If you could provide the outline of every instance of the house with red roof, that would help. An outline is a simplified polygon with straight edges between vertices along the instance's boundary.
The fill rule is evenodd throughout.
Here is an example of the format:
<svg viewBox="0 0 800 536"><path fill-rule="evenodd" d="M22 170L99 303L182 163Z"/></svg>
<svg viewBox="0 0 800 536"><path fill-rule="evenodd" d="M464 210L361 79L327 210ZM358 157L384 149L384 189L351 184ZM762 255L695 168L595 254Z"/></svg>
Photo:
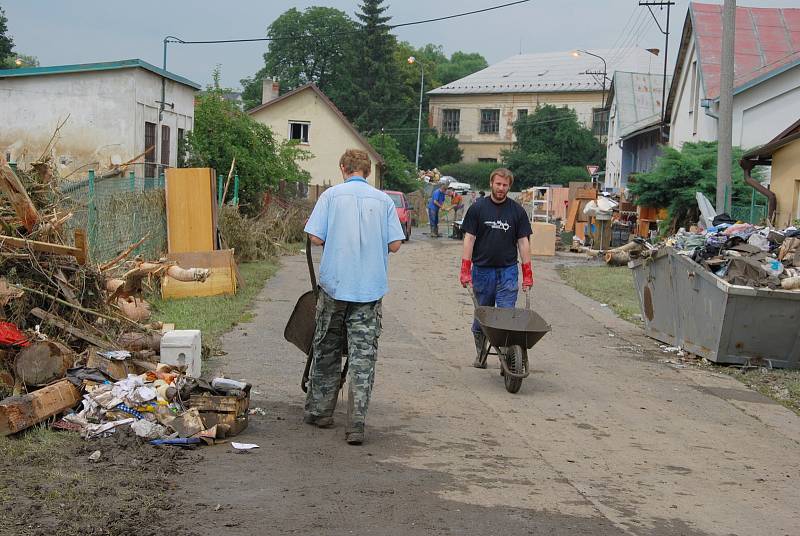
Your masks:
<svg viewBox="0 0 800 536"><path fill-rule="evenodd" d="M767 143L785 128L786 117L800 117L800 8L758 8L741 6L736 9L733 117L733 145L747 149ZM687 12L674 74L666 103L666 114L670 129L669 145L678 149L686 142L715 141L717 137L720 85L722 29L722 5L692 2Z"/></svg>

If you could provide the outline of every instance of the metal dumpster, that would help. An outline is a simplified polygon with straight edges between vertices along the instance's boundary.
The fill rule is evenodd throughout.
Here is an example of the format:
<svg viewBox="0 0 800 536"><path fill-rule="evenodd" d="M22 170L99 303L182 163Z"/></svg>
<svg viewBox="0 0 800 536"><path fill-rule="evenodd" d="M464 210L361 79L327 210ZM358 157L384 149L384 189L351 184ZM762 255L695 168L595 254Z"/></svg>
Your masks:
<svg viewBox="0 0 800 536"><path fill-rule="evenodd" d="M632 270L647 335L672 346L679 346L688 351L718 363L741 364L763 364L781 368L800 368L800 292L764 289L733 285L717 277L687 257L679 254L672 248L662 248L650 258L633 261L628 265Z"/></svg>

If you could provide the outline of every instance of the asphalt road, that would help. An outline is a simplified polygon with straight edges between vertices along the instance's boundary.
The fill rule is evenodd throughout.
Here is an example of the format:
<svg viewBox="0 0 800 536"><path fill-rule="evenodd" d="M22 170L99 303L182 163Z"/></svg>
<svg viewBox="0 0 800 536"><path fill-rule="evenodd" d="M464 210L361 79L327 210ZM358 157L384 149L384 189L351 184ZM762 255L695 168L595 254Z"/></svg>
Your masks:
<svg viewBox="0 0 800 536"><path fill-rule="evenodd" d="M554 328L531 352L532 373L516 396L506 392L494 357L487 371L471 368L474 350L469 328L472 309L468 294L457 284L460 242L424 239L416 229L415 238L391 258L391 290L384 303L384 325L375 390L368 419L366 444L357 448L344 443L344 400L340 399L337 427L325 431L302 424L303 395L299 387L305 356L282 339L284 325L298 296L309 286L303 257L285 258L283 269L266 285L255 306L255 319L234 329L223 341L227 356L213 359L212 366L230 377L254 383L253 406L263 408L266 416L252 415L250 426L236 441L258 443L261 448L242 454L224 445L203 449L205 460L181 481L182 515L200 534L436 535L578 534L693 535L795 535L800 531L800 417L729 378L706 371L673 369L659 361L658 346L605 308L563 285L554 269L559 259L533 261L537 279L532 305Z"/></svg>

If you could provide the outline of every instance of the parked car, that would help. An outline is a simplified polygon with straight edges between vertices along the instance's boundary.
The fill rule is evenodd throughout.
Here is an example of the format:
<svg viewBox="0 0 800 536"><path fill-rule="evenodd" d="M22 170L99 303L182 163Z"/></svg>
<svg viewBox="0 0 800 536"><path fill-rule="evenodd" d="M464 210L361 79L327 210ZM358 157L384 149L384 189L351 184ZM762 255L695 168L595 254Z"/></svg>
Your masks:
<svg viewBox="0 0 800 536"><path fill-rule="evenodd" d="M467 183L457 182L459 181L453 181L448 184L448 187L459 193L464 194L471 192L471 185Z"/></svg>
<svg viewBox="0 0 800 536"><path fill-rule="evenodd" d="M404 241L408 241L411 237L412 221L412 211L414 210L409 204L407 199L403 193L398 191L393 191L383 190L391 198L395 205L397 213L399 219L405 235Z"/></svg>

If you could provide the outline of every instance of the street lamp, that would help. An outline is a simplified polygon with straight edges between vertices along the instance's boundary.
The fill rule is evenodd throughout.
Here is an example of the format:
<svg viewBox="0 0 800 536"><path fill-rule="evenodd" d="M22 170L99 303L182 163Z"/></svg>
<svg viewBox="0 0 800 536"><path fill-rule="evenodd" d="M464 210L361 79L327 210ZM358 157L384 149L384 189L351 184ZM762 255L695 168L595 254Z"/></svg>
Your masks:
<svg viewBox="0 0 800 536"><path fill-rule="evenodd" d="M424 69L422 64L416 61L415 56L410 56L407 61L410 64L418 63L421 72L420 93L419 103L418 126L415 161L415 166L418 171L419 169L420 143L421 129L422 106L423 102L424 80Z"/></svg>
<svg viewBox="0 0 800 536"><path fill-rule="evenodd" d="M602 57L598 55L582 49L579 49L572 52L571 55L576 58L584 54L600 59L603 63L604 67L602 77L602 94L603 108L607 107L606 106L605 98L606 92L607 66L606 60ZM587 74L592 74L587 71L586 75Z"/></svg>

